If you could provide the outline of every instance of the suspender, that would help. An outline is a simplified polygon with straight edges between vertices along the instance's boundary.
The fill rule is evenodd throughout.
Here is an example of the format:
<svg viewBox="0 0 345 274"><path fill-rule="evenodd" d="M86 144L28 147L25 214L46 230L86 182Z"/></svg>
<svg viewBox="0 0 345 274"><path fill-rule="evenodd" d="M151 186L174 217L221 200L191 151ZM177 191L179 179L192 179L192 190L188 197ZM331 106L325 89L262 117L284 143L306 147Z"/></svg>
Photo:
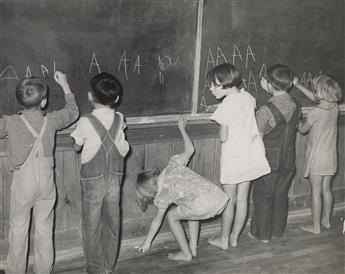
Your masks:
<svg viewBox="0 0 345 274"><path fill-rule="evenodd" d="M271 102L268 102L266 105L272 113L276 123L276 125L278 125L282 123L287 122L283 114L278 108L276 105Z"/></svg>
<svg viewBox="0 0 345 274"><path fill-rule="evenodd" d="M105 152L106 160L106 165L108 168L109 159L109 155L112 149L115 145L115 139L111 136L110 132L116 122L116 120L118 116L115 112L113 122L109 130L107 130L101 122L96 116L92 115L87 116L87 117L91 124L94 128L98 135L101 141L101 144ZM117 134L120 126L120 123L118 123L117 128L114 130ZM109 141L110 139L111 144L108 143L108 148L106 145L107 137Z"/></svg>
<svg viewBox="0 0 345 274"><path fill-rule="evenodd" d="M43 122L43 124L39 133L36 132L23 115L18 116L20 117L26 126L28 130L29 130L36 140L29 153L30 154L32 150L34 153L38 153L41 156L45 155L44 154L42 142L42 137L45 131L47 124L47 117L44 117Z"/></svg>

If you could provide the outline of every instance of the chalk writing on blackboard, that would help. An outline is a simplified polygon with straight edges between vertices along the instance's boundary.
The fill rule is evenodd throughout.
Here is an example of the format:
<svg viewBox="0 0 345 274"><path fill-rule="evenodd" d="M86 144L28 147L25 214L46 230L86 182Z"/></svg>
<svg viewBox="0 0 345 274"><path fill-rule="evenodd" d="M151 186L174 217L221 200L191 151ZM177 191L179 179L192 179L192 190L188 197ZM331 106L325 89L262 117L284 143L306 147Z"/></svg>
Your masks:
<svg viewBox="0 0 345 274"><path fill-rule="evenodd" d="M168 55L162 56L156 53L156 68L160 84L164 84L164 77L163 72L168 70L172 68L181 62L180 56L174 57L174 59ZM26 66L25 73L22 77L19 77L16 70L12 64L7 64L2 70L0 74L0 80L19 80L20 78L33 76L30 66ZM128 73L130 68L131 58L128 56L126 51L124 51L119 61L117 68L117 72L123 72L126 80L130 80ZM101 65L97 58L96 52L93 52L90 59L90 63L88 67L88 74L100 73L102 69ZM150 63L143 63L141 57L138 53L134 59L135 60L132 71L135 75L140 75L145 66ZM34 76L42 76L44 79L49 73L54 74L57 69L56 61L53 61L51 73L47 64L39 64L40 69L39 74ZM84 73L84 69L80 68L83 75ZM149 64L152 65L152 62Z"/></svg>
<svg viewBox="0 0 345 274"><path fill-rule="evenodd" d="M266 73L267 65L264 63L257 63L257 56L251 45L246 45L242 47L234 43L228 52L232 52L231 56L226 56L225 51L220 46L216 46L215 49L208 48L205 65L203 90L199 104L201 110L208 111L212 111L219 104L208 102L208 98L214 99L211 97L206 95L210 89L210 84L206 77L208 71L219 64L226 62L227 64L231 59L231 64L235 65L241 71L244 89L250 92L255 96L260 87L260 80ZM305 71L296 76L300 77L300 81L306 88L312 88L312 80L315 75L311 72Z"/></svg>

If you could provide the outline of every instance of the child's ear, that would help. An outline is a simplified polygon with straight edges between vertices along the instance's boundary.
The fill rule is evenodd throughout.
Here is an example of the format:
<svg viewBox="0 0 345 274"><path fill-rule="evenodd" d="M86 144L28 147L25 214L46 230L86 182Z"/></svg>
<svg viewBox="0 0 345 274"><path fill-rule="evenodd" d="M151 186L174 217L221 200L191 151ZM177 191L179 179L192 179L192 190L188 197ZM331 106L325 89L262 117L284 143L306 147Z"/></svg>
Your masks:
<svg viewBox="0 0 345 274"><path fill-rule="evenodd" d="M42 99L42 100L40 104L41 109L42 109L46 106L47 102L47 99L46 98Z"/></svg>
<svg viewBox="0 0 345 274"><path fill-rule="evenodd" d="M89 91L88 92L88 99L91 103L92 102L94 101L92 93Z"/></svg>

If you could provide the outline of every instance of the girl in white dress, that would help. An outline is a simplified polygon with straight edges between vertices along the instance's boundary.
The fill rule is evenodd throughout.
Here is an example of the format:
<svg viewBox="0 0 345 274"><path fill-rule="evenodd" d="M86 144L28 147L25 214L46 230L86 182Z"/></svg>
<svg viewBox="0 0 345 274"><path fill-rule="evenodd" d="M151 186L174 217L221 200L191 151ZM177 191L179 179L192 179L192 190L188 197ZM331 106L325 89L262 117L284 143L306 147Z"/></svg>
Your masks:
<svg viewBox="0 0 345 274"><path fill-rule="evenodd" d="M208 72L208 78L211 83L211 93L218 99L224 98L222 102L213 114L210 119L216 121L220 126L219 137L221 144L220 175L220 181L224 190L228 195L230 200L222 215L222 225L220 237L209 240L209 244L228 250L229 242L232 247L236 247L240 233L244 225L247 213L248 203L248 196L250 185L250 181L269 173L271 171L267 160L265 156L265 148L256 123L255 116L256 100L247 92L239 88L242 82L240 74L234 66L227 63L225 63L217 66ZM232 230L230 235L231 226Z"/></svg>

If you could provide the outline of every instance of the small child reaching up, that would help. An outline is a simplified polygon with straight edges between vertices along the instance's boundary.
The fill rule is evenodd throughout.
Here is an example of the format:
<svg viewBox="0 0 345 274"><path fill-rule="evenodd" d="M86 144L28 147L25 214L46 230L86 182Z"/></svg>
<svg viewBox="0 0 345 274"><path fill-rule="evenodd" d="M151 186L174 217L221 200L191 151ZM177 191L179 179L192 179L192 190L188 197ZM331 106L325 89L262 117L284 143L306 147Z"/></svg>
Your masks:
<svg viewBox="0 0 345 274"><path fill-rule="evenodd" d="M197 174L186 166L194 152L194 146L185 129L186 125L186 121L181 117L178 122L178 126L184 141L184 152L178 155L172 156L167 167L160 173L156 170L148 170L138 174L138 179L136 185L137 203L144 212L148 205L153 202L158 209L145 240L137 249L141 252L145 252L150 249L152 242L162 223L166 212L170 228L181 249L178 253L169 254L168 258L174 260L189 261L197 255L197 244L199 232L199 220L207 219L221 213L227 204L228 198L224 192L214 184L203 177ZM189 244L187 241L183 228L181 224L181 220L188 220L189 234Z"/></svg>
<svg viewBox="0 0 345 274"><path fill-rule="evenodd" d="M313 79L314 92L310 91L299 83L298 78L294 77L294 85L310 99L318 104L312 110L308 112L307 117L299 122L298 130L303 134L309 133L309 137L306 152L306 165L304 177L309 177L312 191L312 211L313 225L305 226L301 227L302 230L320 235L321 229L321 225L327 229L331 227L330 221L333 204L333 195L331 185L332 179L337 170L337 122L339 113L339 109L337 102L342 98L342 89L336 81L326 74L320 74Z"/></svg>

